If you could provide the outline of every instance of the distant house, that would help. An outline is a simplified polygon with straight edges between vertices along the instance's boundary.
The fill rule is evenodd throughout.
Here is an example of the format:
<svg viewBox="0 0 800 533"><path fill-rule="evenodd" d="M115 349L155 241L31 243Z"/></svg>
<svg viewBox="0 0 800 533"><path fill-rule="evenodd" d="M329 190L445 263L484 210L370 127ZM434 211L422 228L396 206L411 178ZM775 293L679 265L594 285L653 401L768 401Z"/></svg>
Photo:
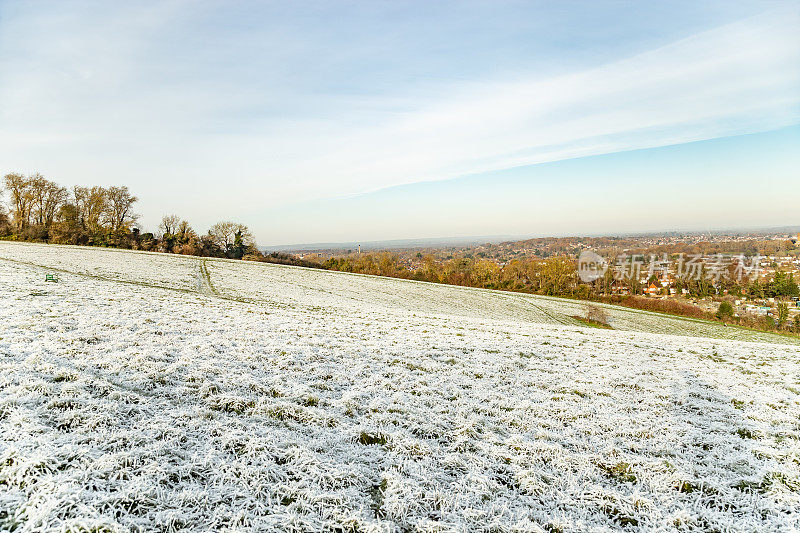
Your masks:
<svg viewBox="0 0 800 533"><path fill-rule="evenodd" d="M629 289L626 285L619 281L615 280L612 285L611 290L612 288L612 294L625 295L629 295L630 293Z"/></svg>
<svg viewBox="0 0 800 533"><path fill-rule="evenodd" d="M746 312L757 315L763 316L767 316L771 310L771 307L756 305L748 304L745 306Z"/></svg>
<svg viewBox="0 0 800 533"><path fill-rule="evenodd" d="M658 286L654 283L650 283L650 284L643 292L651 296L656 296L660 294L661 292L661 287Z"/></svg>

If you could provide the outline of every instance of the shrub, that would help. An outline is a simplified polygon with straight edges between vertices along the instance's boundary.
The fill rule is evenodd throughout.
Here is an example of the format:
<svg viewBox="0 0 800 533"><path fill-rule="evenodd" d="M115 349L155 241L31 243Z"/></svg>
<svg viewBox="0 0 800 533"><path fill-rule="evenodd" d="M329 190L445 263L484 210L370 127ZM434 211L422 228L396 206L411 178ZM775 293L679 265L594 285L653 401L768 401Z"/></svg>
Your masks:
<svg viewBox="0 0 800 533"><path fill-rule="evenodd" d="M788 309L788 305L786 301L779 301L777 307L777 324L779 328L783 328L786 323L787 323L789 311Z"/></svg>
<svg viewBox="0 0 800 533"><path fill-rule="evenodd" d="M605 300L611 303L637 309L678 315L705 319L712 318L711 314L706 312L700 307L670 299L666 300L642 297L638 296L614 296Z"/></svg>
<svg viewBox="0 0 800 533"><path fill-rule="evenodd" d="M716 314L716 317L721 320L729 320L733 318L734 312L733 308L729 302L722 302L719 306L718 310Z"/></svg>
<svg viewBox="0 0 800 533"><path fill-rule="evenodd" d="M589 321L596 322L603 324L608 325L609 321L609 315L603 309L598 306L589 304L591 305L587 305L586 310L585 318Z"/></svg>

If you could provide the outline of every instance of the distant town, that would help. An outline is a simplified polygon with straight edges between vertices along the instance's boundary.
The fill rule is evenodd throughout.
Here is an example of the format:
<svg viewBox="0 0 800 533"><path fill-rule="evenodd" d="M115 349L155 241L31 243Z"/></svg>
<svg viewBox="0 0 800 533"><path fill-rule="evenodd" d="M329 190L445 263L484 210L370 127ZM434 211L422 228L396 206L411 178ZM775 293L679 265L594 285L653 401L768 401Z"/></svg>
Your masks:
<svg viewBox="0 0 800 533"><path fill-rule="evenodd" d="M708 314L717 315L722 301L732 306L731 318L765 322L792 324L800 321L800 295L796 294L797 283L800 279L800 230L782 227L783 231L719 232L675 234L658 234L618 237L552 237L467 245L402 247L362 250L358 243L346 249L297 250L296 255L303 260L336 267L344 260L357 261L359 257L382 256L384 263L391 261L397 268L412 272L421 272L434 266L441 269L454 262L491 263L495 270L513 269L515 263L541 262L557 258L575 262L583 251L592 250L610 261L617 260L617 273L622 267L626 274L614 276L614 265L610 264L604 292L609 296L638 296L656 300L666 300L692 306ZM785 281L786 288L776 293L770 286L776 279ZM704 279L697 283L687 282L687 275L702 274Z"/></svg>

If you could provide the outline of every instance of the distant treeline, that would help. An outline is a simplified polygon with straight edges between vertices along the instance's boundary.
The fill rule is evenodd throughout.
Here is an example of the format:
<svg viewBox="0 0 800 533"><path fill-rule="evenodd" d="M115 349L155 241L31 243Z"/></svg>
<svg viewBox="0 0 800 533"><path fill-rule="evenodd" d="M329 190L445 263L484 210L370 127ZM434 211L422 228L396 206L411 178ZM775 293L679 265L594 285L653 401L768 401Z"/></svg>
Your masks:
<svg viewBox="0 0 800 533"><path fill-rule="evenodd" d="M421 268L408 268L397 255L389 252L369 254L351 254L327 259L322 264L329 269L475 287L586 299L593 299L614 294L612 288L621 284L633 295L642 295L646 287L636 276L615 281L613 269L608 269L604 276L592 283L582 283L578 276L577 260L566 256L557 256L544 259L532 258L515 259L502 266L493 260L471 258L459 256L439 262L431 255L423 256ZM738 281L733 264L729 273L713 284L703 268L698 270L698 275L677 279L673 287L679 291L686 289L690 296L701 298L720 294L725 291L732 296L748 296L753 298L780 297L791 297L800 295L800 289L791 274L778 271L771 280L764 282L756 278L750 279L744 276ZM660 283L654 274L648 282Z"/></svg>
<svg viewBox="0 0 800 533"><path fill-rule="evenodd" d="M321 265L332 270L378 275L431 282L606 302L634 308L697 318L716 319L766 330L782 329L800 332L800 319L790 323L785 301L778 305L777 323L768 317L757 319L746 317L734 317L733 312L709 313L693 305L669 299L643 297L645 286L634 277L620 281L615 280L611 268L601 278L591 283L584 283L579 279L576 260L566 256L515 259L502 266L495 261L461 256L438 262L432 255L423 256L421 267L408 268L397 255L392 253L352 254L327 259ZM699 277L678 278L673 287L680 293L685 288L691 297L721 296L725 290L730 297L745 296L756 298L772 297L783 300L800 295L800 288L791 274L778 271L770 281L761 281L744 277L739 281L733 274L723 277L714 285L701 269ZM630 294L617 295L612 288L623 284ZM657 278L653 275L649 281L659 284Z"/></svg>
<svg viewBox="0 0 800 533"><path fill-rule="evenodd" d="M139 200L124 186L102 187L98 186L66 188L37 174L27 176L17 173L11 173L4 176L0 192L0 198L5 197L7 206L0 201L0 239L65 244L112 247L211 257L221 257L320 267L320 265L299 259L291 255L274 253L265 255L260 252L251 233L244 224L226 221L215 224L204 234L197 233L187 221L175 215L164 216L157 231L142 233L136 223L139 215L134 212L134 206Z"/></svg>

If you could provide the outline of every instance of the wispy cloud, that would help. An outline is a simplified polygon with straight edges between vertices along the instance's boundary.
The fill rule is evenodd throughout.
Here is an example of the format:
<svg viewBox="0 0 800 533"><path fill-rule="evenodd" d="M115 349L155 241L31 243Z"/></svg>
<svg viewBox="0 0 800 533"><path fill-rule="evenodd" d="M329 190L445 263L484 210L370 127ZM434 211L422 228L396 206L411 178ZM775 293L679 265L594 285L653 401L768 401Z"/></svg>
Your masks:
<svg viewBox="0 0 800 533"><path fill-rule="evenodd" d="M559 159L642 148L773 129L800 122L800 43L795 29L800 26L797 12L777 11L705 32L634 57L585 71L543 80L489 83L468 87L441 86L439 96L410 111L395 114L367 127L335 132L331 139L315 141L303 160L276 161L280 170L299 190L314 182L316 194L332 194L344 190L355 192L405 183L446 178ZM290 137L280 145L292 146L296 139ZM304 145L314 133L310 130L301 140ZM317 182L324 175L329 184Z"/></svg>

